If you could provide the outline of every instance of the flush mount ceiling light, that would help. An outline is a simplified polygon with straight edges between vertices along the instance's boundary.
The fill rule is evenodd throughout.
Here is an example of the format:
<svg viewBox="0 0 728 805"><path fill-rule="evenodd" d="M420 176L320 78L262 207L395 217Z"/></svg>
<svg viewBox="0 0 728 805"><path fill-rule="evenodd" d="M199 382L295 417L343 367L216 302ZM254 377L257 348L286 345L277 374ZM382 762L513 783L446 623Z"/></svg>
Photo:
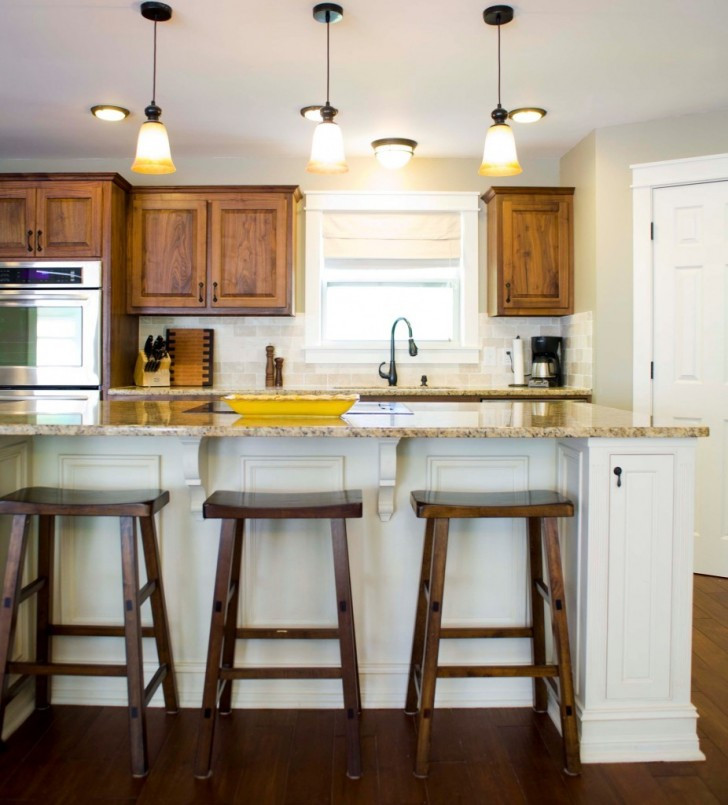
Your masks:
<svg viewBox="0 0 728 805"><path fill-rule="evenodd" d="M498 101L496 109L491 113L493 123L487 131L482 163L479 169L479 175L496 176L509 176L521 173L522 169L518 161L513 133L507 123L508 113L501 105L501 60L500 33L501 25L506 24L513 19L513 7L503 5L487 7L482 14L487 25L496 25L498 29Z"/></svg>
<svg viewBox="0 0 728 805"><path fill-rule="evenodd" d="M138 138L136 156L131 168L135 172L154 175L173 173L176 169L172 161L168 135L165 127L160 118L162 110L156 103L156 62L157 40L157 23L168 21L172 15L172 9L169 5L159 2L143 2L140 7L143 18L154 21L153 80L152 99L150 105L145 108L146 121L141 126Z"/></svg>
<svg viewBox="0 0 728 805"><path fill-rule="evenodd" d="M405 166L410 160L414 154L417 142L413 140L404 138L385 138L376 140L371 143L375 156L382 166L388 169L398 169Z"/></svg>
<svg viewBox="0 0 728 805"><path fill-rule="evenodd" d="M117 106L103 104L105 105L96 105L90 108L90 112L97 118L105 121L116 122L123 120L130 114L129 110L125 108Z"/></svg>
<svg viewBox="0 0 728 805"><path fill-rule="evenodd" d="M313 10L313 16L316 21L326 24L326 103L320 110L321 121L317 126L314 132L310 159L306 168L307 172L328 174L345 172L349 170L345 159L341 129L333 120L338 110L331 106L329 98L330 68L330 24L339 22L343 16L343 8L339 5L331 3L322 3L315 6Z"/></svg>
<svg viewBox="0 0 728 805"><path fill-rule="evenodd" d="M522 123L533 123L542 119L547 113L545 109L534 107L522 107L524 108L512 109L507 116L515 122Z"/></svg>

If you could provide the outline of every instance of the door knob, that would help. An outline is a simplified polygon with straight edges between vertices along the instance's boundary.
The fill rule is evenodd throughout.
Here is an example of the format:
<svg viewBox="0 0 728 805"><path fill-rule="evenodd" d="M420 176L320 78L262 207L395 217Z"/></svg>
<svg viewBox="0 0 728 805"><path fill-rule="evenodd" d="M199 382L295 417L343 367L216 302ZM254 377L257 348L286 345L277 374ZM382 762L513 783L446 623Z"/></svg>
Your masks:
<svg viewBox="0 0 728 805"><path fill-rule="evenodd" d="M621 479L622 473L623 472L621 467L615 467L613 471L615 475L616 477L617 475L617 487L621 487L622 483Z"/></svg>

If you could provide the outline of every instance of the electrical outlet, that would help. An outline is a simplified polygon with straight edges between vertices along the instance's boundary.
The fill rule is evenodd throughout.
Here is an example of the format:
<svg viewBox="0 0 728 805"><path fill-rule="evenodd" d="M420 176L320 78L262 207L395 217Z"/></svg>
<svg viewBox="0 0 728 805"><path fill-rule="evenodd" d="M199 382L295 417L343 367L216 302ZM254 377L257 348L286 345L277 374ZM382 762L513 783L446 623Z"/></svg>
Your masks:
<svg viewBox="0 0 728 805"><path fill-rule="evenodd" d="M511 364L510 358L509 354L510 350L503 348L500 353L500 364L506 366L510 366Z"/></svg>

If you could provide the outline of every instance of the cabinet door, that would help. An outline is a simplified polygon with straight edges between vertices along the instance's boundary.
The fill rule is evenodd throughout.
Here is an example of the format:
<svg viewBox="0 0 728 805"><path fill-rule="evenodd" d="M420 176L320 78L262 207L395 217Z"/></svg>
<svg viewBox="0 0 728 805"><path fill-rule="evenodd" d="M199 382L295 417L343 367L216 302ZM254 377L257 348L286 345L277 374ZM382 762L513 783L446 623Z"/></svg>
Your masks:
<svg viewBox="0 0 728 805"><path fill-rule="evenodd" d="M0 257L8 257L27 258L35 255L35 204L36 192L34 188L1 184L0 189Z"/></svg>
<svg viewBox="0 0 728 805"><path fill-rule="evenodd" d="M544 315L570 312L571 300L571 199L545 196L516 197L502 199L503 250L502 263L503 301L504 311L521 311L530 315Z"/></svg>
<svg viewBox="0 0 728 805"><path fill-rule="evenodd" d="M614 454L610 456L609 476L609 495L607 669L606 698L621 699L666 699L670 696L671 638L673 626L671 614L675 566L678 560L674 555L674 456L669 454Z"/></svg>
<svg viewBox="0 0 728 805"><path fill-rule="evenodd" d="M102 203L102 185L97 182L78 182L65 184L53 182L38 188L36 200L36 257L101 257Z"/></svg>
<svg viewBox="0 0 728 805"><path fill-rule="evenodd" d="M207 287L206 275L206 249L207 207L204 198L179 196L172 198L141 196L133 200L130 281L130 306L134 309L181 308L205 308Z"/></svg>
<svg viewBox="0 0 728 805"><path fill-rule="evenodd" d="M291 309L292 246L288 236L290 207L288 199L279 195L252 195L236 200L212 200L211 205L211 240L210 249L212 289L210 299L211 308L237 308L240 312L263 313L289 313Z"/></svg>

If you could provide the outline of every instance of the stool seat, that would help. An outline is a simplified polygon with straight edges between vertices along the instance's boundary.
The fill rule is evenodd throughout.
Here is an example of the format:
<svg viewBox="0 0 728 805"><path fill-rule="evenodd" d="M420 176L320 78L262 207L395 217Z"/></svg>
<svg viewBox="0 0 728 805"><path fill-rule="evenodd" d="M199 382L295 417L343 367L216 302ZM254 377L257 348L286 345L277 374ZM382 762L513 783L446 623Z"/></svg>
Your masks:
<svg viewBox="0 0 728 805"><path fill-rule="evenodd" d="M35 679L35 706L40 710L51 706L50 679L54 676L121 676L127 678L129 725L132 775L142 777L148 772L146 716L147 705L158 688L162 687L166 712L173 713L179 709L154 517L169 501L169 492L162 490L80 490L45 487L26 487L0 498L0 514L13 515L0 607L0 735L7 705L31 679ZM73 517L86 516L119 517L119 528L123 605L120 609L121 624L63 624L53 620L55 572L55 516ZM117 637L125 640L125 663L53 661L53 638ZM13 661L12 656L19 606L34 595L36 602L34 620L35 658ZM37 578L23 586L22 579L33 515L38 517ZM145 685L142 637L154 637L159 665ZM151 605L152 627L142 627L140 610L147 600ZM139 584L139 542L147 583ZM142 538L137 540L137 523ZM11 685L10 676L17 676Z"/></svg>
<svg viewBox="0 0 728 805"><path fill-rule="evenodd" d="M0 498L0 514L28 514L110 516L149 517L165 506L169 501L169 492L159 489L149 490L81 490L50 487L26 487L6 495Z"/></svg>
<svg viewBox="0 0 728 805"><path fill-rule="evenodd" d="M261 518L268 519L317 519L358 518L362 516L362 494L360 490L343 490L339 491L310 493L259 493L228 491L214 491L203 505L203 514L204 518L227 519Z"/></svg>
<svg viewBox="0 0 728 805"><path fill-rule="evenodd" d="M555 491L547 490L529 490L510 492L469 492L417 490L411 493L411 502L418 518L488 518L571 517L574 513L574 507L571 501Z"/></svg>

